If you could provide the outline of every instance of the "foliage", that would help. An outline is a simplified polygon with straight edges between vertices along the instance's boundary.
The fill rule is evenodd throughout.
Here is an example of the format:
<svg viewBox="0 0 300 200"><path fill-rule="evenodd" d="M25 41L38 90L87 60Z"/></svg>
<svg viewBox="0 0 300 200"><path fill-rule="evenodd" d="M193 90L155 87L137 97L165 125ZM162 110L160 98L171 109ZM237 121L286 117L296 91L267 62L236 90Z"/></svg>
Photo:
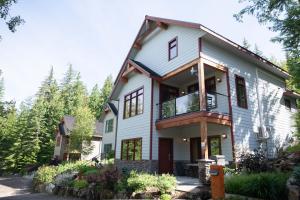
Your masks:
<svg viewBox="0 0 300 200"><path fill-rule="evenodd" d="M246 172L251 173L264 172L268 170L267 160L263 151L259 149L257 150L258 149L254 150L254 153L248 153L248 152L240 154L240 161L238 167L239 171L245 170Z"/></svg>
<svg viewBox="0 0 300 200"><path fill-rule="evenodd" d="M298 166L294 168L293 173L294 174L292 174L295 181L294 184L299 185L300 187L300 166Z"/></svg>
<svg viewBox="0 0 300 200"><path fill-rule="evenodd" d="M249 42L248 43L248 39L247 41L245 37L243 40L243 45L242 46L247 49L250 49L251 46Z"/></svg>
<svg viewBox="0 0 300 200"><path fill-rule="evenodd" d="M286 182L290 174L286 173L257 173L259 174L237 175L231 176L225 178L225 191L228 193L237 194L265 199L272 199L276 200L285 199L287 196Z"/></svg>
<svg viewBox="0 0 300 200"><path fill-rule="evenodd" d="M34 182L37 183L51 183L56 175L58 174L57 172L57 168L52 166L43 166L39 168L34 177Z"/></svg>
<svg viewBox="0 0 300 200"><path fill-rule="evenodd" d="M87 188L88 186L88 182L85 180L74 180L73 185L74 188L79 189Z"/></svg>
<svg viewBox="0 0 300 200"><path fill-rule="evenodd" d="M224 174L227 175L234 175L239 174L239 171L237 169L228 167L224 167L223 170L224 170Z"/></svg>
<svg viewBox="0 0 300 200"><path fill-rule="evenodd" d="M148 187L149 188L155 187L156 188L162 193L160 194L164 194L172 192L175 188L176 184L176 180L174 176L166 174L160 175L162 176L147 174L149 173L138 173L135 171L131 171L128 178L127 179L127 190L131 192L139 192L146 191Z"/></svg>
<svg viewBox="0 0 300 200"><path fill-rule="evenodd" d="M172 198L173 197L169 194L162 194L161 196L160 194L160 199L163 200L171 200Z"/></svg>
<svg viewBox="0 0 300 200"><path fill-rule="evenodd" d="M300 152L300 143L298 143L298 144L290 146L285 150L290 153L296 152Z"/></svg>
<svg viewBox="0 0 300 200"><path fill-rule="evenodd" d="M0 18L3 19L8 27L8 28L11 32L15 32L16 31L16 27L26 22L19 16L11 16L9 10L10 10L12 5L17 3L17 0L1 0L0 3ZM0 38L1 40L1 35Z"/></svg>
<svg viewBox="0 0 300 200"><path fill-rule="evenodd" d="M95 123L95 119L88 107L80 107L76 110L75 115L75 125L70 136L70 151L73 152L79 152L80 154L87 155L92 151L94 147L91 144L92 137L95 130L94 131Z"/></svg>

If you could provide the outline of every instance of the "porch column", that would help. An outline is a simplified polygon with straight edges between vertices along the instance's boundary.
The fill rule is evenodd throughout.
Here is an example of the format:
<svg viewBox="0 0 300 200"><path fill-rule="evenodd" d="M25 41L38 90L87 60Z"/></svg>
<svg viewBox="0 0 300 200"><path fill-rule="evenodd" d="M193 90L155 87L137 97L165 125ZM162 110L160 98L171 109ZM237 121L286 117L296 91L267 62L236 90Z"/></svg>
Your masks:
<svg viewBox="0 0 300 200"><path fill-rule="evenodd" d="M208 159L208 149L207 132L207 122L205 121L201 121L200 123L200 127L201 143L201 158L204 159Z"/></svg>
<svg viewBox="0 0 300 200"><path fill-rule="evenodd" d="M200 57L198 64L198 79L199 89L199 93L200 111L206 111L206 99L205 82L204 65L203 59L201 58Z"/></svg>

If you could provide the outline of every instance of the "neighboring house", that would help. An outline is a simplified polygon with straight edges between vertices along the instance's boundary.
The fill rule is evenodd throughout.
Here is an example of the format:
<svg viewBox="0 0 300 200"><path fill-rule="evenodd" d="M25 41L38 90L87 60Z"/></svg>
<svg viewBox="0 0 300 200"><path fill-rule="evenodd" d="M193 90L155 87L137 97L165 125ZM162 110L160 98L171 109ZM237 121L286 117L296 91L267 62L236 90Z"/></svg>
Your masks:
<svg viewBox="0 0 300 200"><path fill-rule="evenodd" d="M266 154L270 157L274 157L279 149L288 143L294 130L293 126L294 122L292 117L296 110L296 100L300 95L286 89L285 80L290 77L287 72L274 64L205 27L200 24L146 16L144 21L117 77L110 99L118 102L117 127L112 129L116 132L116 144L115 161L120 167L124 167L161 173L176 172L179 167L186 163L193 163L201 159L207 159L215 155L224 155L227 162L231 162L237 160L240 153L245 150L250 151L260 147L266 150ZM113 115L111 111L105 117L105 121L113 119ZM111 143L113 148L113 142L112 138Z"/></svg>
<svg viewBox="0 0 300 200"><path fill-rule="evenodd" d="M115 149L115 145L117 121L118 109L117 110L118 105L116 104L119 102L112 102L114 101L107 103L104 113L101 115L100 120L102 124L103 122L103 132L102 145L102 149L101 151L104 156L102 158L107 157L108 154L113 152Z"/></svg>
<svg viewBox="0 0 300 200"><path fill-rule="evenodd" d="M74 127L75 122L75 118L71 116L64 116L58 126L58 131L56 135L56 143L54 151L54 156L58 156L59 160L79 160L77 159L86 160L90 160L94 157L102 155L101 154L102 138L102 134L103 124L97 121L95 124L95 131L92 138L91 145L94 147L91 153L87 155L81 155L77 153L70 153L68 147L70 139L70 134L72 134L72 131Z"/></svg>

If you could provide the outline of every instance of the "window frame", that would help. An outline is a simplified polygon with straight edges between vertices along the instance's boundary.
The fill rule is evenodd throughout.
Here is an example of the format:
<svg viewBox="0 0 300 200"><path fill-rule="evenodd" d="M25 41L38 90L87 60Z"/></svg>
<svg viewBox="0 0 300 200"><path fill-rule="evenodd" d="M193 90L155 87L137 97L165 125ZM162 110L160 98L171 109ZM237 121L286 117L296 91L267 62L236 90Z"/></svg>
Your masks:
<svg viewBox="0 0 300 200"><path fill-rule="evenodd" d="M284 98L284 102L285 108L290 111L291 111L292 105L292 103L290 99ZM288 103L290 105L287 105L287 101Z"/></svg>
<svg viewBox="0 0 300 200"><path fill-rule="evenodd" d="M214 139L218 139L219 143L219 147L218 145L219 150L219 154L217 155L222 155L222 146L221 141L222 143L221 138L221 136L219 135L216 135L212 136L208 136L207 144L208 146L208 155L211 156L212 156L211 153L211 140Z"/></svg>
<svg viewBox="0 0 300 200"><path fill-rule="evenodd" d="M105 152L102 152L106 154L109 153L111 150L112 152L112 143L106 143L108 144L104 144L103 151ZM110 148L110 150L106 152L106 148L104 147L106 147L109 146Z"/></svg>
<svg viewBox="0 0 300 200"><path fill-rule="evenodd" d="M174 59L178 56L178 36L174 37L176 38L171 39L168 43L168 61L170 61ZM172 48L176 48L176 54L175 56L171 58L171 49L174 49ZM175 42L175 45L173 46L170 45L174 42Z"/></svg>
<svg viewBox="0 0 300 200"><path fill-rule="evenodd" d="M123 119L127 119L135 116L143 114L144 110L144 86L143 86L139 88L125 95L124 94L123 115ZM138 97L141 96L143 97L142 104L142 108L143 106L141 113L138 113ZM132 100L135 99L135 113L136 114L132 115ZM126 116L126 104L129 100L129 114L127 118ZM140 95L139 92L141 89L142 91L142 93ZM132 97L133 93L136 96ZM126 98L129 96L129 99Z"/></svg>
<svg viewBox="0 0 300 200"><path fill-rule="evenodd" d="M236 90L237 106L241 108L248 109L247 93L246 82L244 77L237 75L235 75L235 80ZM240 85L243 86L243 89L245 93L245 106L242 106L240 97L238 93L238 86ZM238 84L238 80L242 80L243 84L244 85L241 85L239 82Z"/></svg>
<svg viewBox="0 0 300 200"><path fill-rule="evenodd" d="M109 133L113 132L114 128L114 119L112 118L105 121L105 133ZM107 124L111 121L112 124L111 125L111 130L109 130L110 126L109 127L110 124Z"/></svg>
<svg viewBox="0 0 300 200"><path fill-rule="evenodd" d="M142 137L138 138L133 138L121 140L121 157L120 155L121 160L133 161L138 161L142 160ZM133 141L134 143L133 155L133 159L131 160L129 158L129 150L128 146L129 142L130 142ZM136 141L139 141L139 139L141 143L140 148L140 158L137 160L135 156L136 154ZM126 148L126 157L127 158L123 158L123 148ZM126 147L125 146L126 144Z"/></svg>

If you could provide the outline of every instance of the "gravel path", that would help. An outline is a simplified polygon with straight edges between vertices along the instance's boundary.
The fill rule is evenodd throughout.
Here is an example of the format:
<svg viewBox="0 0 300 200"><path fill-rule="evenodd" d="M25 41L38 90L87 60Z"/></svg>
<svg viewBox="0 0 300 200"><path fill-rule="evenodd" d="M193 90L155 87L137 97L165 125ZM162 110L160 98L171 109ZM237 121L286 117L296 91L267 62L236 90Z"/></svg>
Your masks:
<svg viewBox="0 0 300 200"><path fill-rule="evenodd" d="M70 198L60 197L48 194L42 193L32 193L31 189L31 185L32 181L30 178L26 178L18 176L12 176L8 177L0 177L0 200L75 200L75 198Z"/></svg>

